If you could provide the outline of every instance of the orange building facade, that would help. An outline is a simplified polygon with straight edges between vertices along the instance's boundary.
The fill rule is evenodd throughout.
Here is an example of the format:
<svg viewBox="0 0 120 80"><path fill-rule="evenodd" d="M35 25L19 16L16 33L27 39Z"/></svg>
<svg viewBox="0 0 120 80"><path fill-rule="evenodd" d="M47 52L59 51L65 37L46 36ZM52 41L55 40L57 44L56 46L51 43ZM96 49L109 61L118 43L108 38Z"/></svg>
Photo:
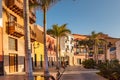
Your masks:
<svg viewBox="0 0 120 80"><path fill-rule="evenodd" d="M42 27L38 25L36 25L36 30L35 28L36 36L36 40L37 41L33 42L32 46L33 44L32 49L34 50L32 50L34 54L32 54L33 58L33 63L34 69L38 69L43 68L44 62L44 47L43 36L44 38L43 31L43 27ZM51 35L46 35L46 43L48 58L48 66L50 67L54 67L56 64L56 50L55 52L56 48L55 50L56 44L56 39L50 36Z"/></svg>
<svg viewBox="0 0 120 80"><path fill-rule="evenodd" d="M78 48L78 41L87 39L87 36L85 35L73 34L74 38L74 65L81 65L82 63L82 61L85 61L83 60L88 59L88 52L85 46L79 46Z"/></svg>
<svg viewBox="0 0 120 80"><path fill-rule="evenodd" d="M46 43L48 55L49 67L54 67L56 64L56 39L52 37L49 35L47 35L46 38Z"/></svg>
<svg viewBox="0 0 120 80"><path fill-rule="evenodd" d="M3 38L2 31L2 27L0 27L0 75L4 74L3 73L3 42L2 39L3 41L2 36Z"/></svg>
<svg viewBox="0 0 120 80"><path fill-rule="evenodd" d="M4 68L2 69L0 69L1 70L3 74L8 74L20 72L24 72L25 70L24 65L25 67L25 57L24 36L24 27L23 10L23 0L0 0L0 28L1 26L0 31L0 54L2 54L2 59L0 56L0 60L5 62L3 64L3 65L0 65L1 66ZM33 11L30 11L29 15L30 21L29 25L30 27L30 35L31 43L32 45L35 40L36 42L36 34L34 30L35 27L33 23L37 22L36 21L36 17ZM30 0L30 4L31 3L33 2Z"/></svg>

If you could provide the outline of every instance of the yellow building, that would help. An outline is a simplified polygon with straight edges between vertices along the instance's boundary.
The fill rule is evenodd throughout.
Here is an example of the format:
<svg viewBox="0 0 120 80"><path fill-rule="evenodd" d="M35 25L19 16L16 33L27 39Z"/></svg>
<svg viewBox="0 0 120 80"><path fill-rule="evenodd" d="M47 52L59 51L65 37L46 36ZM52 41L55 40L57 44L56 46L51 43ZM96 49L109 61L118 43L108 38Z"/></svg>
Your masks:
<svg viewBox="0 0 120 80"><path fill-rule="evenodd" d="M24 36L24 27L23 10L23 0L0 0L0 74L8 74L20 72L24 72L25 70L25 46L24 41L25 43ZM33 10L30 10L29 15L29 23L30 29L31 47L32 57L33 68L41 68L43 65L44 57L44 53L43 36L43 28L39 26L34 24L36 22L36 18L35 14ZM52 46L52 48L50 47L48 50L49 64L53 64L53 60L54 62L56 61L55 44L55 39L51 37L50 37L52 40L52 44L49 45ZM31 3L35 2L33 0L29 0L30 4Z"/></svg>
<svg viewBox="0 0 120 80"><path fill-rule="evenodd" d="M44 64L43 65L44 59L44 51L43 36L43 28L41 26L37 25L36 26L36 30L35 28L36 36L36 40L33 44L33 47L31 48L35 49L31 51L34 51L33 54L34 52L33 57L33 63L34 69L38 69L42 68ZM51 35L46 35L46 42L47 50L48 58L48 62L49 66L48 64L49 67L54 67L56 63L56 53L55 49L56 45L56 39L50 36Z"/></svg>
<svg viewBox="0 0 120 80"><path fill-rule="evenodd" d="M0 7L1 12L0 17L0 27L2 23L2 33L3 31L2 36L3 34L2 38L3 42L2 42L3 44L2 46L3 50L2 48L2 53L4 56L4 64L1 66L4 66L4 74L9 74L19 72L23 72L24 70L25 63L25 59L24 55L25 57L24 42L24 28L23 11L23 0L0 0L0 4L2 3L2 5L0 5L1 8ZM36 19L36 17L33 11L31 10L29 14L30 21L29 26L30 26L30 30L31 44L36 40L36 35L35 30L34 32L35 27L33 23L35 23ZM31 4L33 0L30 0Z"/></svg>
<svg viewBox="0 0 120 80"><path fill-rule="evenodd" d="M33 45L32 48L34 50L32 50L34 54L32 54L33 56L33 65L34 69L41 69L39 68L43 67L44 55L44 50L43 37L43 28L40 26L36 25L35 31L36 33L36 41L31 45Z"/></svg>

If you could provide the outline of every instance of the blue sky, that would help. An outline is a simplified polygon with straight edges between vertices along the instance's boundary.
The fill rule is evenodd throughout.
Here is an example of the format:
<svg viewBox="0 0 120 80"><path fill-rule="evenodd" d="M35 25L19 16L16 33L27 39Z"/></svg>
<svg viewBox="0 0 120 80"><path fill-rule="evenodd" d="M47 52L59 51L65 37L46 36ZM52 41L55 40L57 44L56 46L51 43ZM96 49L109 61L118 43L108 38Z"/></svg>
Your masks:
<svg viewBox="0 0 120 80"><path fill-rule="evenodd" d="M72 31L72 33L88 35L91 34L92 31L101 32L102 32L109 35L113 37L119 37L120 39L120 0L74 0L76 1L68 0L62 0L50 8L47 14L47 28L51 28L53 24L56 24L61 25L66 23L68 24L67 27L68 28ZM43 19L43 15L41 11L38 11L36 12L37 16L37 21L36 23L42 26L43 25L42 21Z"/></svg>

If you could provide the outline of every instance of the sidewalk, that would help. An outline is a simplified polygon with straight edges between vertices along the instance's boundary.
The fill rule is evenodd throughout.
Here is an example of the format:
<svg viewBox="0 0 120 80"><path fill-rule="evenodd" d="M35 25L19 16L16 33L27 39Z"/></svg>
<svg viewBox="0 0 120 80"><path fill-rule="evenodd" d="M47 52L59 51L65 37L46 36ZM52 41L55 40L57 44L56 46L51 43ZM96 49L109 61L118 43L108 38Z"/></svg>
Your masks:
<svg viewBox="0 0 120 80"><path fill-rule="evenodd" d="M80 66L68 66L63 74L59 80L107 80L105 78L95 73L98 72L99 72L99 70L93 69L86 69Z"/></svg>
<svg viewBox="0 0 120 80"><path fill-rule="evenodd" d="M0 76L0 80L25 80L25 72L18 72L16 73L2 76ZM40 76L43 75L43 69L41 69L33 72L34 78L36 80L44 80L43 77ZM57 70L54 68L49 68L50 75L54 76L54 78L56 78ZM61 74L64 70L62 67L60 70L60 72Z"/></svg>

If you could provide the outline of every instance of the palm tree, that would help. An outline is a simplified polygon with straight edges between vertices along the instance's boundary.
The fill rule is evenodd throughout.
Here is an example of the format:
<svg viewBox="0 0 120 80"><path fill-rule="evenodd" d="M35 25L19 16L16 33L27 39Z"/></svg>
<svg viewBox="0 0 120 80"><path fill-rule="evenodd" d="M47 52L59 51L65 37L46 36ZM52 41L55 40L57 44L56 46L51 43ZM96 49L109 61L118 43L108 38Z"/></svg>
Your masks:
<svg viewBox="0 0 120 80"><path fill-rule="evenodd" d="M24 35L25 41L25 66L26 76L26 80L33 80L33 75L32 71L33 73L32 68L32 64L31 55L31 51L30 38L30 34L29 21L29 0L23 0L24 2L24 12L23 10L24 14L24 27L25 37Z"/></svg>
<svg viewBox="0 0 120 80"><path fill-rule="evenodd" d="M107 61L107 48L108 50L107 45L108 44L107 41L104 39L100 39L100 45L103 46L104 46L104 61Z"/></svg>
<svg viewBox="0 0 120 80"><path fill-rule="evenodd" d="M88 54L87 54L89 51L89 46L87 45L89 45L88 41L90 40L87 39L83 39L85 40L80 40L78 45L80 46L84 46L84 49L86 49L86 58L88 58Z"/></svg>
<svg viewBox="0 0 120 80"><path fill-rule="evenodd" d="M90 41L91 39L94 43L93 42L94 46L93 44L94 48L94 57L95 55L94 59L96 60L96 63L98 63L98 46L100 43L99 35L103 34L101 32L97 33L94 31L93 30L90 37Z"/></svg>
<svg viewBox="0 0 120 80"><path fill-rule="evenodd" d="M52 29L48 29L47 32L47 33L56 38L56 53L57 65L56 66L58 70L60 65L58 61L58 54L60 58L60 39L62 36L66 36L66 33L70 33L72 32L68 29L66 27L67 24L64 24L60 26L57 25L59 24L54 24L52 27ZM59 51L59 52L58 53L58 51Z"/></svg>
<svg viewBox="0 0 120 80"><path fill-rule="evenodd" d="M50 76L48 68L48 59L47 54L46 41L46 17L48 9L52 6L57 2L60 0L36 0L36 3L32 4L31 3L31 7L36 8L34 9L41 10L43 13L43 24L44 38L44 72L45 80L48 80L49 75Z"/></svg>
<svg viewBox="0 0 120 80"><path fill-rule="evenodd" d="M80 40L79 39L79 44L77 45L82 46L84 46L85 47L88 54L86 54L86 58L90 58L88 56L90 52L90 48L93 47L94 43L93 39L92 41L91 38L86 38L88 39Z"/></svg>

